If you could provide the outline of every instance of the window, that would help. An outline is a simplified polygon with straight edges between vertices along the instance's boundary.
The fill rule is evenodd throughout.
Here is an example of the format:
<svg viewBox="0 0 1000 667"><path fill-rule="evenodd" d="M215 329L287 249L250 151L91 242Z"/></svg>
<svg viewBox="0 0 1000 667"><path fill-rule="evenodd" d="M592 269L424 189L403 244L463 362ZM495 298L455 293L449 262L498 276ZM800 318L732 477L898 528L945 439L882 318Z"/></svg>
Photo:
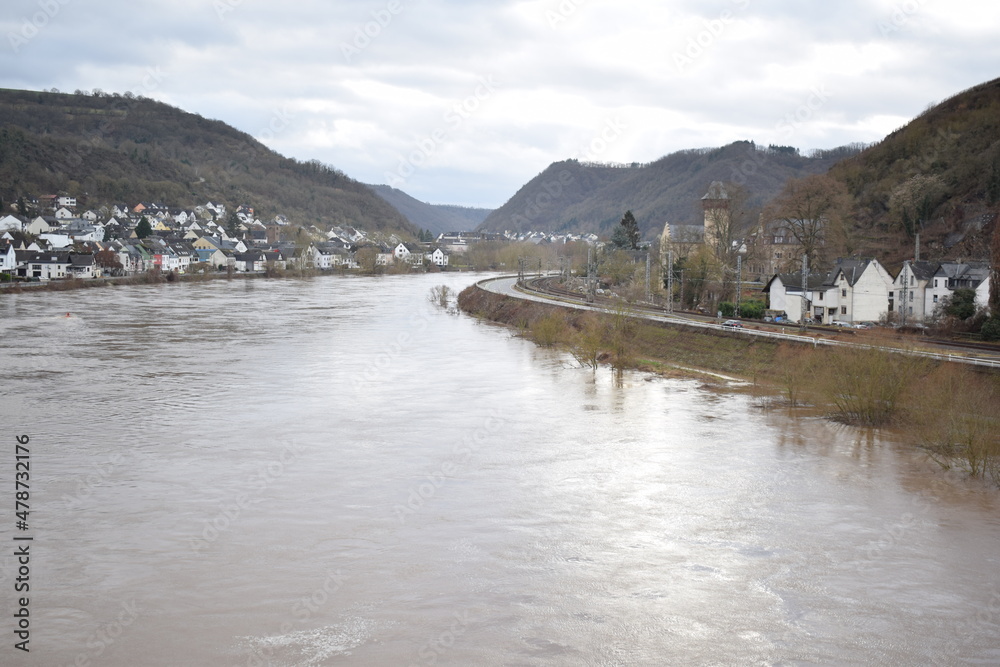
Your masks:
<svg viewBox="0 0 1000 667"><path fill-rule="evenodd" d="M934 295L933 296L933 302L936 303L938 302L938 295L936 294Z"/></svg>
<svg viewBox="0 0 1000 667"><path fill-rule="evenodd" d="M842 315L846 315L847 313L847 308L846 306L842 306L841 309L841 313Z"/></svg>
<svg viewBox="0 0 1000 667"><path fill-rule="evenodd" d="M913 313L913 309L911 305L908 310L909 314L912 315Z"/></svg>
<svg viewBox="0 0 1000 667"><path fill-rule="evenodd" d="M847 294L847 290L846 289L842 289L841 292L841 296L846 298Z"/></svg>
<svg viewBox="0 0 1000 667"><path fill-rule="evenodd" d="M938 281L936 278L934 281L934 286L935 288L938 287Z"/></svg>
<svg viewBox="0 0 1000 667"><path fill-rule="evenodd" d="M823 292L819 292L818 295L818 300L822 301L824 298L824 294Z"/></svg>
<svg viewBox="0 0 1000 667"><path fill-rule="evenodd" d="M911 275L910 278L910 284L911 286L915 285L915 277Z"/></svg>
<svg viewBox="0 0 1000 667"><path fill-rule="evenodd" d="M914 298L914 292L911 291L909 294L909 301L912 302L913 302Z"/></svg>
<svg viewBox="0 0 1000 667"><path fill-rule="evenodd" d="M889 299L893 299L894 297L894 292L892 291L891 290L888 294Z"/></svg>

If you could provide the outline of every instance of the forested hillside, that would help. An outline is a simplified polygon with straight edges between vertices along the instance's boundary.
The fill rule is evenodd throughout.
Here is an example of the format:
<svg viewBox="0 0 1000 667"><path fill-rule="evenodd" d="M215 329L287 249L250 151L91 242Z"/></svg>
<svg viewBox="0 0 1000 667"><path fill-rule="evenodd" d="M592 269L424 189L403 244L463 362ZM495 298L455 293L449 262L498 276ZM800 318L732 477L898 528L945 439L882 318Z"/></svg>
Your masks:
<svg viewBox="0 0 1000 667"><path fill-rule="evenodd" d="M99 95L0 90L0 197L8 203L23 195L66 193L77 197L86 208L117 202L155 201L180 206L216 201L232 205L251 204L261 218L282 213L301 225L349 224L372 230L397 230L411 236L417 232L400 213L365 186L332 167L315 162L300 162L277 154L247 134L218 121L206 119L159 102L129 95Z"/></svg>

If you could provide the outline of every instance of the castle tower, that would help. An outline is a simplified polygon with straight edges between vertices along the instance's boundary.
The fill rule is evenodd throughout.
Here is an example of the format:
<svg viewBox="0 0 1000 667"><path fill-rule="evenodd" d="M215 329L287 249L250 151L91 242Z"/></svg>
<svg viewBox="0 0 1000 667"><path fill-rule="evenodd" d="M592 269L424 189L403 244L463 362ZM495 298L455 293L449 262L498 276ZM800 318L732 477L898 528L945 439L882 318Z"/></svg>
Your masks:
<svg viewBox="0 0 1000 667"><path fill-rule="evenodd" d="M701 199L704 216L704 241L710 248L715 249L719 242L719 229L727 229L729 221L729 197L722 182L714 180L709 187L708 191Z"/></svg>

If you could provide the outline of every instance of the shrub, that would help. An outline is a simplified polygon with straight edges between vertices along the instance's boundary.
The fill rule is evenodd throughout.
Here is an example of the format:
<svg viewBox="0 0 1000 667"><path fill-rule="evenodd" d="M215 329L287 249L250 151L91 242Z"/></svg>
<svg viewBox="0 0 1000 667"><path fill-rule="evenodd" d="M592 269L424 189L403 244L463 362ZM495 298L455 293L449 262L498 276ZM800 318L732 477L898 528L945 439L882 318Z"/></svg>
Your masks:
<svg viewBox="0 0 1000 667"><path fill-rule="evenodd" d="M566 333L568 326L563 313L556 311L544 315L534 320L529 327L532 339L538 344L544 346L551 346L556 344L562 340Z"/></svg>
<svg viewBox="0 0 1000 667"><path fill-rule="evenodd" d="M1000 393L996 379L970 368L951 363L942 363L920 383L913 396L910 422L916 438L947 469L958 465L974 476L990 475L996 483L1000 481L1000 430L996 414Z"/></svg>
<svg viewBox="0 0 1000 667"><path fill-rule="evenodd" d="M980 332L981 336L984 341L993 341L1000 340L1000 317L991 317L983 323Z"/></svg>
<svg viewBox="0 0 1000 667"><path fill-rule="evenodd" d="M740 316L749 319L762 319L764 315L765 305L763 301L745 301L740 304Z"/></svg>
<svg viewBox="0 0 1000 667"><path fill-rule="evenodd" d="M834 409L834 417L846 423L865 426L883 426L888 424L897 416L900 398L906 388L915 381L928 364L925 360L905 354L877 348L838 348L822 355L816 377L820 390Z"/></svg>

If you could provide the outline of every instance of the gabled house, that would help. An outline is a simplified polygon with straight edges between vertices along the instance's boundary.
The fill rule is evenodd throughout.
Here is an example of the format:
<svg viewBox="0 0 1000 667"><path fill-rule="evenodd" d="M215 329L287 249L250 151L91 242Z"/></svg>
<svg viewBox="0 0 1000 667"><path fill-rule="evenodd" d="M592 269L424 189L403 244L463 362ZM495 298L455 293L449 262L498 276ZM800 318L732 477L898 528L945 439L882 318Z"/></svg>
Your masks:
<svg viewBox="0 0 1000 667"><path fill-rule="evenodd" d="M840 311L836 288L828 283L831 277L830 273L808 273L805 294L805 304L803 304L802 271L796 273L774 274L761 291L768 295L769 308L776 311L785 311L788 322L801 322L804 305L806 317L821 322L829 322L832 318L831 310L835 312Z"/></svg>
<svg viewBox="0 0 1000 667"><path fill-rule="evenodd" d="M893 279L876 259L839 259L833 270L827 273L811 273L807 276L805 317L827 325L834 321L859 322L880 320L888 309L888 301ZM801 272L790 274L777 274L769 280L762 291L769 294L770 309L786 311L789 321L799 321L802 316L802 297Z"/></svg>
<svg viewBox="0 0 1000 667"><path fill-rule="evenodd" d="M836 319L852 323L870 321L879 321L888 311L888 295L894 279L877 260L873 259L838 259L833 276L833 283L839 291L839 306L840 310Z"/></svg>
<svg viewBox="0 0 1000 667"><path fill-rule="evenodd" d="M18 217L11 215L7 215L0 218L0 231L12 230L13 231L21 231L24 227L25 223Z"/></svg>
<svg viewBox="0 0 1000 667"><path fill-rule="evenodd" d="M70 259L69 272L74 277L84 279L97 277L100 272L96 264L94 254L70 253Z"/></svg>
<svg viewBox="0 0 1000 667"><path fill-rule="evenodd" d="M257 250L251 250L241 253L235 254L235 270L242 272L251 272L264 271L267 260L263 251Z"/></svg>
<svg viewBox="0 0 1000 667"><path fill-rule="evenodd" d="M14 274L17 268L17 258L15 249L13 243L0 243L0 273Z"/></svg>
<svg viewBox="0 0 1000 667"><path fill-rule="evenodd" d="M932 284L933 278L940 265L936 262L917 260L906 260L894 280L888 296L888 307L887 312L894 315L901 322L922 322L933 315L933 304L929 310L927 304L934 301L927 298L927 287Z"/></svg>
<svg viewBox="0 0 1000 667"><path fill-rule="evenodd" d="M439 247L427 255L428 260L432 263L440 267L448 266L449 262L449 254Z"/></svg>
<svg viewBox="0 0 1000 667"><path fill-rule="evenodd" d="M37 235L49 232L60 227L59 222L53 218L51 218L44 216L38 216L25 226L24 230L32 234Z"/></svg>
<svg viewBox="0 0 1000 667"><path fill-rule="evenodd" d="M989 300L990 265L985 262L941 262L931 279L931 283L925 291L925 309L928 315L933 315L940 304L950 297L954 290L963 288L972 289L976 291L975 306L982 309L988 308Z"/></svg>

